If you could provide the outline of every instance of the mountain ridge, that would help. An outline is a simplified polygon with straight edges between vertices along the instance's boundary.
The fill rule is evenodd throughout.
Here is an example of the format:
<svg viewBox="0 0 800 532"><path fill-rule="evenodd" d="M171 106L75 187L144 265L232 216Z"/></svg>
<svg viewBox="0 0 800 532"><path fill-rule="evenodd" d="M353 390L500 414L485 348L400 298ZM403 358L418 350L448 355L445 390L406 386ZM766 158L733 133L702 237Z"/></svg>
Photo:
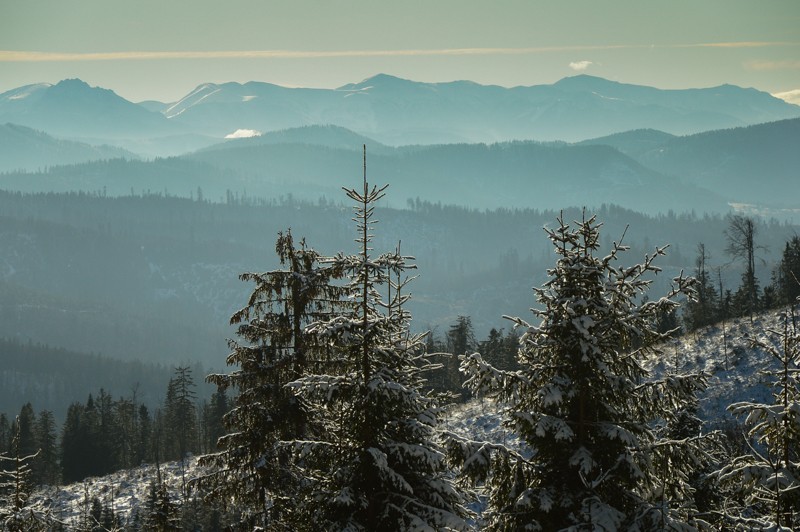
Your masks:
<svg viewBox="0 0 800 532"><path fill-rule="evenodd" d="M583 74L562 79L555 83L507 88L464 80L436 83L413 81L385 74L380 74L333 89L291 88L260 81L200 84L176 102L166 103L147 101L135 105L107 89L92 87L80 80L65 80L54 85L38 84L15 88L0 95L0 123L11 122L72 139L115 139L115 144L133 151L149 150L152 155L174 155L209 145L205 138L222 138L242 128L266 132L310 125L329 124L343 127L387 145L497 142L515 140L563 141L574 142L635 129L655 129L678 135L799 117L800 108L756 89L724 85L709 88L665 89L623 83ZM170 147L168 138L189 133L198 137ZM142 139L163 145L158 149L150 148Z"/></svg>

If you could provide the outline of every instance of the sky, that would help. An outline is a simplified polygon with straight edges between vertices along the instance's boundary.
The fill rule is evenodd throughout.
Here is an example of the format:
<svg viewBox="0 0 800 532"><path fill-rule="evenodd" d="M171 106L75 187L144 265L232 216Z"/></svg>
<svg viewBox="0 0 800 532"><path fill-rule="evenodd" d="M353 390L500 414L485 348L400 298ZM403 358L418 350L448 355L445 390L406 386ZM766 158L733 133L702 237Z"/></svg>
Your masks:
<svg viewBox="0 0 800 532"><path fill-rule="evenodd" d="M436 82L466 79L480 83L507 86L549 84L571 75L589 74L617 81L669 89L714 86L728 83L800 99L800 0L622 0L499 0L485 1L461 0L225 0L0 0L0 93L27 84L79 78L94 86L107 88L132 101L176 101L202 83L262 81L288 86L332 88L384 73L418 81Z"/></svg>

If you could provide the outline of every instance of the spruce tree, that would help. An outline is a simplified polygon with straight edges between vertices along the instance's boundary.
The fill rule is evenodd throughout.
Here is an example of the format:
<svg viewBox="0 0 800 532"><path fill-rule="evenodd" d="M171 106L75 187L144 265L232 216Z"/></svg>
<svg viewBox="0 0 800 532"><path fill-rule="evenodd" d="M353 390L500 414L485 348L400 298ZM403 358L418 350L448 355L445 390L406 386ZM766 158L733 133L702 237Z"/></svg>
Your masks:
<svg viewBox="0 0 800 532"><path fill-rule="evenodd" d="M196 393L191 368L187 366L179 366L174 368L174 376L169 380L164 409L165 413L164 418L166 424L164 428L165 438L165 459L169 460L178 459L180 464L182 483L182 492L184 503L187 496L187 489L185 473L185 463L188 453L197 450L197 418L195 405Z"/></svg>
<svg viewBox="0 0 800 532"><path fill-rule="evenodd" d="M756 250L755 239L757 232L757 227L753 218L737 215L730 215L728 219L729 225L725 232L728 243L726 250L732 258L742 260L745 264L745 270L742 276L742 283L734 298L734 305L739 316L749 315L752 323L753 313L760 310L758 294L759 290L758 281L755 274L755 254Z"/></svg>
<svg viewBox="0 0 800 532"><path fill-rule="evenodd" d="M686 305L685 320L688 330L694 330L714 323L717 319L718 296L712 279L706 266L706 262L709 257L706 251L704 243L700 243L697 248L698 252L695 264L695 278L697 282L695 289L695 297L689 300Z"/></svg>
<svg viewBox="0 0 800 532"><path fill-rule="evenodd" d="M666 530L690 528L694 511L688 477L705 454L699 437L674 438L668 431L695 401L695 393L705 385L705 377L672 375L652 381L642 364L646 356L659 356L657 343L669 335L655 330L658 315L677 306L676 296L691 289L692 281L679 276L669 294L652 302L642 299L652 280L648 277L661 271L654 262L666 249L659 248L642 263L627 267L616 264L627 247L615 242L608 256L598 257L600 223L585 217L571 226L560 217L556 229L545 229L558 257L555 267L548 270L549 280L535 292L538 305L533 311L540 323L532 325L520 318L509 318L523 330L518 351L519 371L501 371L486 363L478 353L465 358L462 367L469 377L468 384L474 391L496 397L505 410L506 423L528 447L525 454L498 445L451 438L450 453L461 463L463 475L487 483L489 506L485 515L488 530Z"/></svg>
<svg viewBox="0 0 800 532"><path fill-rule="evenodd" d="M160 470L157 469L157 477L155 481L151 483L148 497L145 503L146 515L144 521L144 529L156 532L168 532L181 530L180 509L179 505L175 502L170 494L167 486L160 474Z"/></svg>
<svg viewBox="0 0 800 532"><path fill-rule="evenodd" d="M341 274L335 265L320 265L320 255L302 240L297 245L291 231L278 234L275 248L282 268L262 273L245 273L239 278L256 284L246 306L233 315L230 323L238 325L239 341L230 341L232 351L227 360L227 365L238 367L233 373L208 375L207 380L218 386L219 394L231 389L236 391L232 409L222 417L228 433L218 439L219 452L201 457L200 462L216 470L199 481L211 498L225 503L234 499L241 514L241 528L248 529L259 526L279 530L286 527L287 509L295 505L295 494L302 480L290 467L290 452L281 442L307 439L319 429L310 425L307 408L286 385L328 362L324 341L308 331L308 325L315 321L328 318L341 299L341 288L334 283Z"/></svg>
<svg viewBox="0 0 800 532"><path fill-rule="evenodd" d="M800 295L800 236L795 235L786 243L782 256L781 261L776 270L774 285L778 294L778 299L781 304L788 304L795 301Z"/></svg>
<svg viewBox="0 0 800 532"><path fill-rule="evenodd" d="M89 464L94 450L89 446L91 437L84 422L85 408L83 404L75 402L68 407L65 421L62 426L61 441L61 454L60 459L62 470L62 478L65 483L80 481L91 473Z"/></svg>
<svg viewBox="0 0 800 532"><path fill-rule="evenodd" d="M334 355L325 372L300 378L292 385L324 430L314 439L295 442L296 463L307 480L293 513L293 526L299 530L455 530L467 528L461 493L448 476L448 465L436 435L441 412L435 396L421 392L425 383L421 374L432 367L424 348L423 336L409 333L410 316L404 305L409 297L405 290L412 259L396 251L375 255L371 246L375 204L382 198L386 187L370 187L367 181L365 159L363 189L344 189L355 205L359 250L355 255L338 254L331 263L342 270L349 280L348 291L352 306L349 312L310 326L311 331L329 339Z"/></svg>
<svg viewBox="0 0 800 532"><path fill-rule="evenodd" d="M8 418L5 413L0 413L0 454L3 454L10 450L12 437L11 423L9 423Z"/></svg>
<svg viewBox="0 0 800 532"><path fill-rule="evenodd" d="M7 455L0 455L0 530L11 532L32 532L49 530L52 519L46 509L36 508L30 504L30 499L34 486L32 469L31 465L38 453L23 455L22 428L25 424L20 422L19 415L15 422L15 431L12 439L10 451Z"/></svg>
<svg viewBox="0 0 800 532"><path fill-rule="evenodd" d="M730 412L745 418L750 453L737 457L717 473L722 484L732 487L734 497L730 498L723 514L725 519L737 525L759 530L794 530L800 527L800 336L794 306L781 314L782 330L768 329L765 335L751 340L752 346L770 355L778 364L778 368L767 373L773 378L773 403L738 402L729 406Z"/></svg>
<svg viewBox="0 0 800 532"><path fill-rule="evenodd" d="M44 410L39 413L35 428L35 437L39 453L33 465L34 471L34 476L37 484L44 484L53 486L58 485L60 478L60 469L58 461L59 450L56 433L56 423L52 411Z"/></svg>

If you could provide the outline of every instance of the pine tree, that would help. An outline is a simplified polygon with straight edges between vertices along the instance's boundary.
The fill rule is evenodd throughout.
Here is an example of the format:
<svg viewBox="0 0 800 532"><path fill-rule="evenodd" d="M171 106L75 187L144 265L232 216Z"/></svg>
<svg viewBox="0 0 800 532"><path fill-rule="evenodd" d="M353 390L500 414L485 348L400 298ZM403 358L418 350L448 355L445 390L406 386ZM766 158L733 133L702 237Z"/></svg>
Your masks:
<svg viewBox="0 0 800 532"><path fill-rule="evenodd" d="M318 429L309 424L307 408L286 385L328 362L323 340L308 332L307 326L317 320L328 319L341 300L342 289L333 283L342 273L334 266L320 264L320 255L302 241L296 246L292 233L288 231L278 235L275 248L282 268L264 273L245 273L239 278L256 284L246 307L233 314L230 323L238 325L239 341L230 341L231 351L226 364L239 368L231 373L210 375L207 380L216 385L221 393L228 389L236 389L233 408L222 418L228 433L218 439L219 452L201 457L201 463L216 468L216 472L199 481L212 498L223 502L236 499L243 528L263 527L278 529L285 524L287 509L295 504L294 496L301 481L290 466L290 452L280 442L311 437Z"/></svg>
<svg viewBox="0 0 800 532"><path fill-rule="evenodd" d="M518 317L511 320L525 331L520 340L518 356L520 371L500 371L485 363L478 353L465 358L462 366L469 377L468 385L477 392L497 397L506 407L506 424L526 443L531 455L522 455L502 446L451 438L450 453L461 463L463 475L488 482L489 506L486 515L488 530L670 530L690 528L693 510L688 475L705 456L699 437L675 439L666 431L695 400L695 392L705 385L705 377L673 375L650 381L642 363L645 357L659 354L656 342L668 337L654 328L658 314L677 306L675 297L690 290L691 281L680 276L669 294L655 301L639 302L652 281L647 277L660 271L654 260L666 252L660 247L642 263L629 267L615 265L627 247L615 242L608 256L598 257L600 223L585 218L571 226L558 218L558 228L546 230L558 256L556 266L548 270L549 279L542 288L534 288L539 306L532 311L542 321L535 326Z"/></svg>
<svg viewBox="0 0 800 532"><path fill-rule="evenodd" d="M374 256L371 247L374 207L384 194L385 188L370 187L366 179L365 158L363 190L345 189L348 196L356 203L354 219L357 223L359 251L354 255L339 254L331 260L342 269L349 280L348 291L353 304L350 312L310 326L310 331L330 339L334 357L325 374L307 375L292 384L324 429L315 439L294 442L297 462L307 480L293 513L293 526L299 530L454 530L466 528L462 494L447 476L448 469L443 450L435 439L440 413L437 398L421 391L425 383L421 373L432 368L421 336L408 332L410 317L404 305L407 300L405 272L413 267L399 250Z"/></svg>
<svg viewBox="0 0 800 532"><path fill-rule="evenodd" d="M738 416L744 416L748 437L752 439L750 454L739 456L719 471L718 476L723 484L732 485L741 497L738 502L730 501L723 516L728 520L751 529L770 530L794 530L800 527L800 335L793 307L781 315L783 330L766 330L768 336L752 339L752 345L773 357L779 363L779 368L769 373L775 379L772 383L774 402L770 404L743 402L731 404L728 409Z"/></svg>

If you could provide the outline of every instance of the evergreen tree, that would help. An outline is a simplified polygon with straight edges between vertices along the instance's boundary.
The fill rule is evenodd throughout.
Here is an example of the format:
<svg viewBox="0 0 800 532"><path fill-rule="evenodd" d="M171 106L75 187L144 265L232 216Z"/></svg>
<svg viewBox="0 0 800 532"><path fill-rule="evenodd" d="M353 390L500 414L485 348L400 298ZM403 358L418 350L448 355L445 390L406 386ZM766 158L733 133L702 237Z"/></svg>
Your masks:
<svg viewBox="0 0 800 532"><path fill-rule="evenodd" d="M717 473L722 483L732 485L741 498L726 505L724 517L734 523L751 529L768 530L794 530L800 527L800 336L793 308L781 315L784 329L766 331L771 338L764 337L752 339L753 346L772 356L779 364L779 368L771 372L774 402L770 404L743 402L731 404L728 409L738 416L745 416L747 436L755 442L750 444L750 453L737 457Z"/></svg>
<svg viewBox="0 0 800 532"><path fill-rule="evenodd" d="M757 229L755 222L752 218L739 215L733 215L728 218L729 225L725 233L728 241L727 252L735 259L742 260L745 264L745 270L742 276L742 284L734 298L734 305L739 315L749 315L752 321L753 313L759 310L758 283L755 273L755 253L756 249L755 240Z"/></svg>
<svg viewBox="0 0 800 532"><path fill-rule="evenodd" d="M387 188L368 187L365 162L363 190L346 189L347 194L355 203L359 250L355 255L337 255L332 262L346 273L349 282L348 289L353 305L349 313L311 326L310 330L330 339L334 358L326 373L306 376L292 384L324 429L315 439L294 442L298 464L307 480L293 513L293 526L300 530L454 530L466 528L463 496L448 477L448 467L436 436L440 413L437 397L423 393L423 372L432 368L421 336L408 332L410 317L404 305L408 298L405 289L410 257L403 256L399 250L374 256L371 247L374 207Z"/></svg>
<svg viewBox="0 0 800 532"><path fill-rule="evenodd" d="M92 456L92 450L90 446L90 438L83 420L85 409L84 405L76 402L71 404L67 410L66 419L62 427L61 448L61 459L63 482L68 483L79 481L89 475L90 463Z"/></svg>
<svg viewBox="0 0 800 532"><path fill-rule="evenodd" d="M145 504L146 515L144 521L144 528L149 531L158 532L169 532L181 530L180 519L180 507L173 500L169 492L166 484L162 479L158 470L156 480L151 483L149 494Z"/></svg>
<svg viewBox="0 0 800 532"><path fill-rule="evenodd" d="M784 304L788 304L795 301L800 295L800 236L794 235L786 244L782 256L781 261L776 270L775 279L773 283L777 293L779 303Z"/></svg>
<svg viewBox="0 0 800 532"><path fill-rule="evenodd" d="M56 423L53 413L46 410L40 412L36 422L35 431L35 438L39 453L33 464L34 472L34 477L37 484L44 484L53 486L58 484L60 480L60 469L58 461L59 450L56 433Z"/></svg>
<svg viewBox="0 0 800 532"><path fill-rule="evenodd" d="M703 243L698 244L698 253L695 264L695 278L697 281L695 289L695 297L690 299L686 305L686 309L685 320L688 330L694 330L714 323L717 319L718 296L712 279L706 266L706 261L709 258Z"/></svg>
<svg viewBox="0 0 800 532"><path fill-rule="evenodd" d="M101 389L96 402L90 393L85 406L75 402L68 407L66 420L62 428L61 449L61 468L64 482L69 483L81 480L89 476L101 476L109 473L116 469L118 464L114 443L117 431L113 413L113 402L111 396Z"/></svg>
<svg viewBox="0 0 800 532"><path fill-rule="evenodd" d="M447 352L451 355L447 360L445 367L448 375L449 390L459 395L463 401L468 398L469 392L463 387L462 376L459 370L459 366L458 357L477 351L478 345L474 335L474 331L470 316L458 316L456 323L451 326L447 333Z"/></svg>
<svg viewBox="0 0 800 532"><path fill-rule="evenodd" d="M195 403L196 397L195 385L190 367L186 366L174 367L174 374L168 384L163 409L163 416L164 425L162 429L164 452L163 457L167 460L183 460L188 452L196 450L197 432L197 416Z"/></svg>
<svg viewBox="0 0 800 532"><path fill-rule="evenodd" d="M15 421L15 426L12 427L12 431L18 439L19 453L22 455L31 455L36 453L38 449L35 432L36 416L30 401L20 408L20 412Z"/></svg>
<svg viewBox="0 0 800 532"><path fill-rule="evenodd" d="M11 447L12 435L11 426L5 413L0 413L0 454L4 454L8 452Z"/></svg>
<svg viewBox="0 0 800 532"><path fill-rule="evenodd" d="M467 357L461 365L469 377L468 384L474 391L497 397L506 404L507 423L531 449L530 458L500 446L451 438L450 453L461 463L463 474L476 480L488 479L489 505L486 515L489 530L670 530L690 528L693 517L692 491L687 481L692 470L705 457L700 438L673 439L668 430L695 400L695 392L705 385L705 377L672 375L651 381L641 364L645 356L659 355L656 343L668 337L653 328L659 314L678 305L674 298L690 289L691 281L679 276L676 287L666 296L655 301L638 302L652 281L647 277L660 271L654 262L665 250L660 247L642 263L627 268L615 264L626 247L616 243L605 258L597 257L600 226L593 217L568 225L561 217L555 229L545 229L559 257L554 268L548 270L549 280L535 291L539 305L532 311L542 321L534 326L517 317L512 320L525 331L520 340L518 356L521 369L513 373L490 367L478 354Z"/></svg>
<svg viewBox="0 0 800 532"><path fill-rule="evenodd" d="M203 435L205 452L211 452L217 450L217 442L225 433L225 428L223 419L229 410L228 397L224 389L219 387L212 396L210 402L206 404L203 410Z"/></svg>
<svg viewBox="0 0 800 532"><path fill-rule="evenodd" d="M187 366L174 367L174 377L169 381L164 408L165 414L164 418L166 425L162 428L165 435L165 460L180 460L182 484L182 493L185 501L187 494L187 490L185 474L185 462L188 452L197 450L197 415L195 406L196 394L191 369Z"/></svg>
<svg viewBox="0 0 800 532"><path fill-rule="evenodd" d="M137 426L137 433L135 445L135 458L133 463L137 465L147 461L152 461L154 458L152 450L153 448L152 436L153 430L153 423L147 406L143 404L139 406L137 415L138 419Z"/></svg>
<svg viewBox="0 0 800 532"><path fill-rule="evenodd" d="M301 481L290 466L290 452L280 442L310 438L318 429L309 425L307 408L286 385L328 362L324 340L308 331L308 325L317 320L328 319L341 300L342 289L333 283L341 275L341 269L332 265L320 265L320 255L301 240L297 246L291 232L278 234L275 247L282 269L261 273L245 273L239 278L256 284L246 307L233 314L230 323L238 325L239 342L230 341L231 351L226 364L239 367L230 374L209 375L208 381L218 386L217 409L221 410L225 389L237 389L233 408L222 417L228 432L218 440L219 452L201 457L201 463L215 467L216 471L199 482L209 490L211 498L224 502L235 498L242 514L241 526L248 529L256 526L278 528L285 525L287 509L295 505L294 495Z"/></svg>
<svg viewBox="0 0 800 532"><path fill-rule="evenodd" d="M115 444L115 440L119 431L116 420L113 396L102 388L98 392L94 411L90 410L87 404L87 417L90 424L90 429L95 450L93 461L95 468L94 475L105 475L118 469L118 454Z"/></svg>
<svg viewBox="0 0 800 532"><path fill-rule="evenodd" d="M31 532L48 530L51 519L48 512L29 505L30 497L34 487L31 463L36 459L36 453L27 455L22 454L22 428L25 424L18 415L14 424L15 430L8 455L0 455L0 530L12 532Z"/></svg>
<svg viewBox="0 0 800 532"><path fill-rule="evenodd" d="M135 397L130 399L124 398L120 398L113 403L114 415L114 424L116 428L112 435L112 446L114 450L115 460L115 468L128 469L137 464L136 459L136 437L138 429L137 425L138 421L136 410L136 402Z"/></svg>

